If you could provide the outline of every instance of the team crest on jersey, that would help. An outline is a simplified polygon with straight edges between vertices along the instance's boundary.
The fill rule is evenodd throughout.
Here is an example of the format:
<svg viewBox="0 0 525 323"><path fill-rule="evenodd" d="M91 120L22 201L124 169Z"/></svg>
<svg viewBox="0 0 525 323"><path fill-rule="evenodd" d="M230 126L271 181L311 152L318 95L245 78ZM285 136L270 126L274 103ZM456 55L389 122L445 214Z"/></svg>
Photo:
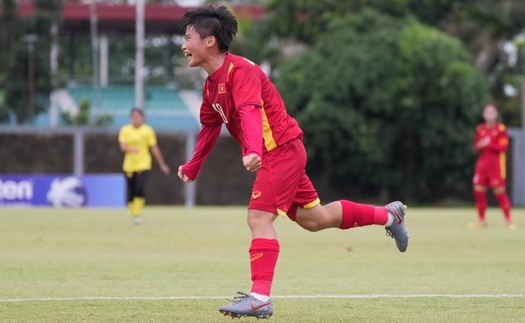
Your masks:
<svg viewBox="0 0 525 323"><path fill-rule="evenodd" d="M225 83L220 83L218 86L218 93L221 94L222 94L226 93L226 88Z"/></svg>

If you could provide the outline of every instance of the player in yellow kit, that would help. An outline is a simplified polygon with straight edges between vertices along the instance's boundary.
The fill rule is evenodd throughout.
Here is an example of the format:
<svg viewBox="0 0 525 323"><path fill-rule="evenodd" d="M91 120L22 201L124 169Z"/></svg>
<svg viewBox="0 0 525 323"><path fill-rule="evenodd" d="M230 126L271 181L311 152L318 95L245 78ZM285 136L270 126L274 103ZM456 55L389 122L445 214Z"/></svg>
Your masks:
<svg viewBox="0 0 525 323"><path fill-rule="evenodd" d="M162 172L166 175L170 175L170 169L165 162L158 146L155 132L150 126L144 123L144 114L141 109L133 108L130 115L131 124L126 125L121 128L118 138L121 151L125 153L123 165L123 171L126 177L127 187L127 202L133 218L133 223L140 224L142 219L140 217L141 211L145 204L145 185L152 166L152 161L151 154L155 158Z"/></svg>

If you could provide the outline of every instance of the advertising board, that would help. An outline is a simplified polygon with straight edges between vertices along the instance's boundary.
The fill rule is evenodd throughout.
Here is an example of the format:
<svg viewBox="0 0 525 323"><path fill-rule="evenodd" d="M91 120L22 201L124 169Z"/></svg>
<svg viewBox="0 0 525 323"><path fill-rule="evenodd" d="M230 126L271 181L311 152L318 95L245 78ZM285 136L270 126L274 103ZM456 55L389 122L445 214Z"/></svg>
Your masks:
<svg viewBox="0 0 525 323"><path fill-rule="evenodd" d="M87 207L125 207L125 181L122 174L103 174L76 176L63 174L49 175L14 175L0 174L0 207L5 206L10 207L39 206L62 207L72 207L76 208Z"/></svg>

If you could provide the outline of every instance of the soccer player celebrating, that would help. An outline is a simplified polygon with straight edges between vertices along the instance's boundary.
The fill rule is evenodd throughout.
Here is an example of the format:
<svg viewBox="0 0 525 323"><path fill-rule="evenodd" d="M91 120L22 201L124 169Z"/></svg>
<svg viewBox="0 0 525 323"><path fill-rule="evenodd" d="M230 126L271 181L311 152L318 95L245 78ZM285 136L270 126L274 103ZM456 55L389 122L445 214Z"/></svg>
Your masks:
<svg viewBox="0 0 525 323"><path fill-rule="evenodd" d="M228 52L230 43L237 32L237 18L223 6L217 7L207 5L184 13L185 40L182 49L190 67L202 67L208 75L203 87L203 101L200 108L201 128L192 159L178 168L178 176L186 183L196 179L206 158L217 141L223 124L241 147L243 165L247 171L256 173L248 209L247 222L252 234L252 240L249 250L252 285L250 295L239 292L233 304L220 307L219 312L233 317L252 316L259 318L269 318L273 313L270 291L280 248L273 222L279 216L287 216L303 228L313 232L329 228L347 229L369 225L384 225L390 237L394 238L398 249L403 253L407 249L409 237L404 223L405 207L399 200L380 207L343 200L321 205L316 191L305 172L307 157L303 141L303 133L295 119L288 115L284 104L277 90L259 66L246 59Z"/></svg>
<svg viewBox="0 0 525 323"><path fill-rule="evenodd" d="M480 124L476 127L475 142L474 146L479 153L473 179L473 188L478 217L479 221L467 224L469 228L482 228L486 227L485 213L487 206L486 192L489 185L492 188L499 205L503 212L506 222L507 229L515 229L516 225L512 222L510 210L512 205L506 192L506 152L509 142L506 127L502 124L497 122L498 114L497 108L493 105L488 104L484 108L483 113L484 123Z"/></svg>
<svg viewBox="0 0 525 323"><path fill-rule="evenodd" d="M161 151L157 144L156 134L150 126L144 123L144 115L142 109L133 108L130 115L131 123L122 127L119 133L118 139L121 151L125 153L123 164L123 170L126 176L127 188L127 198L128 208L130 209L133 223L138 224L142 222L140 215L145 203L145 187L152 164L150 150L159 165L162 172L166 175L170 175L170 169L164 161Z"/></svg>

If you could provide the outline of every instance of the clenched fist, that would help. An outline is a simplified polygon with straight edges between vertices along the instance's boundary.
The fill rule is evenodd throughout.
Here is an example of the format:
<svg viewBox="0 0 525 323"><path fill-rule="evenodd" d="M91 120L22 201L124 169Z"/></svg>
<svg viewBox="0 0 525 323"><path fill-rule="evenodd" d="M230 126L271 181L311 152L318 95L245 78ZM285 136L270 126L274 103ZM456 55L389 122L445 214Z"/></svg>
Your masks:
<svg viewBox="0 0 525 323"><path fill-rule="evenodd" d="M261 158L255 154L250 154L243 157L243 164L246 169L247 170L251 172L257 172L261 167Z"/></svg>
<svg viewBox="0 0 525 323"><path fill-rule="evenodd" d="M178 171L178 176L183 182L188 183L192 182L194 180L192 180L185 174L184 173L182 169L182 166L179 166Z"/></svg>

